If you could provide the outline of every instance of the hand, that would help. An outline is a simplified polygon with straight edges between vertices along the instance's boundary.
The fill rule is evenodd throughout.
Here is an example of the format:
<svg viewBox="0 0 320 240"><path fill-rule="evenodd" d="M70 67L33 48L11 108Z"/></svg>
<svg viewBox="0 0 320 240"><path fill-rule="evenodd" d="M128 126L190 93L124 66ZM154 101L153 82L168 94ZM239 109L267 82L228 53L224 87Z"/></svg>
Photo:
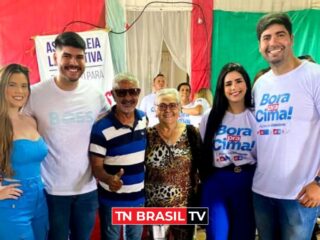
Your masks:
<svg viewBox="0 0 320 240"><path fill-rule="evenodd" d="M314 181L310 183L303 187L299 194L297 198L302 205L306 207L311 208L320 206L320 186Z"/></svg>
<svg viewBox="0 0 320 240"><path fill-rule="evenodd" d="M111 177L108 184L111 191L114 192L118 191L122 186L123 184L123 180L122 182L121 178L124 173L124 170L121 168L119 172L114 175L111 175Z"/></svg>
<svg viewBox="0 0 320 240"><path fill-rule="evenodd" d="M0 200L11 199L18 199L21 195L24 192L17 187L21 186L20 184L14 183L16 184L12 184L4 186L0 186Z"/></svg>

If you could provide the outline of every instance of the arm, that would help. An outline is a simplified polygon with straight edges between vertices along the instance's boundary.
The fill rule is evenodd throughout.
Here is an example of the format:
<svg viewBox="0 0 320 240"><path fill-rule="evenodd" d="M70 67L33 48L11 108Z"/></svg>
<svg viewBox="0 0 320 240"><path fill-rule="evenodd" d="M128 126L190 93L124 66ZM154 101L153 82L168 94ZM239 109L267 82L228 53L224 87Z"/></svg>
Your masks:
<svg viewBox="0 0 320 240"><path fill-rule="evenodd" d="M181 110L183 114L184 113L191 115L201 115L203 110L203 109L202 105L197 105L197 106L190 108L183 108L183 106Z"/></svg>
<svg viewBox="0 0 320 240"><path fill-rule="evenodd" d="M109 185L110 190L114 192L118 191L121 187L122 187L123 183L121 179L122 175L124 174L124 170L121 168L119 172L114 175L109 174L105 171L103 166L104 158L91 154L90 155L90 160L93 172L93 174L98 180L103 182Z"/></svg>
<svg viewBox="0 0 320 240"><path fill-rule="evenodd" d="M320 206L320 183L315 181L312 181L303 187L299 194L298 194L297 198L303 206L308 207L315 207ZM318 68L314 68L313 67L311 80L312 84L308 85L307 86L312 94L312 96L314 100L314 105L319 113L320 109L320 86L319 82L320 72ZM317 176L320 176L320 170L318 170Z"/></svg>
<svg viewBox="0 0 320 240"><path fill-rule="evenodd" d="M297 198L302 205L306 207L316 207L320 206L320 186L318 182L314 181L310 182L310 183L303 187L299 194ZM320 174L320 170L318 173L318 177Z"/></svg>

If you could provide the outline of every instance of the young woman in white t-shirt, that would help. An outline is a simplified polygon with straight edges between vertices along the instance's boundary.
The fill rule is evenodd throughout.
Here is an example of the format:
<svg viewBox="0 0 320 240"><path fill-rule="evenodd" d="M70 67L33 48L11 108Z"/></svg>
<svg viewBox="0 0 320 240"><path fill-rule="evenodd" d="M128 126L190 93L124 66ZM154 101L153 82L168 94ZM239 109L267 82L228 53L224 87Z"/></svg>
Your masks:
<svg viewBox="0 0 320 240"><path fill-rule="evenodd" d="M212 110L204 115L200 124L200 132L204 142L204 161L201 165L200 174L203 182L202 199L202 205L209 208L209 224L206 230L208 240L214 239L225 240L229 239L238 240L250 240L255 238L255 225L252 201L252 195L251 186L256 163L255 118L251 111L251 88L249 76L244 68L240 65L236 63L228 63L222 69L219 75Z"/></svg>

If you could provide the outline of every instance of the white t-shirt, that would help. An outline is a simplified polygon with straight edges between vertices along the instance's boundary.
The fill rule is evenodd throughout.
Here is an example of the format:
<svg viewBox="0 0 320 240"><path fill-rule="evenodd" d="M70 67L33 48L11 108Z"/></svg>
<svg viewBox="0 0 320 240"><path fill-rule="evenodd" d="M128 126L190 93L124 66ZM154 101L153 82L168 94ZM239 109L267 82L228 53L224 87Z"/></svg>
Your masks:
<svg viewBox="0 0 320 240"><path fill-rule="evenodd" d="M283 75L277 76L270 71L261 77L257 82L253 90L255 106L255 112L257 123L257 133L258 165L254 176L253 185L253 191L265 196L281 199L296 199L298 194L304 186L312 181L320 168L320 97L320 66L316 64L305 61L295 69Z"/></svg>
<svg viewBox="0 0 320 240"><path fill-rule="evenodd" d="M213 140L213 158L213 165L216 167L224 167L229 165L233 163L234 165L238 166L246 164L256 164L256 125L254 116L252 112L248 109L243 112L239 114L233 114L229 112L226 112L221 124L216 133ZM203 139L204 139L207 123L210 112L206 112L201 121L200 126L200 133Z"/></svg>
<svg viewBox="0 0 320 240"><path fill-rule="evenodd" d="M42 163L41 172L47 192L53 195L74 195L86 193L96 189L96 182L92 174L91 168L88 157L88 151L91 129L93 124L99 113L106 111L107 105L104 95L88 82L80 80L77 89L70 91L65 91L59 88L53 79L41 82L32 86L30 98L28 103L24 109L26 113L35 117L37 121L40 134L44 137L49 149L49 153Z"/></svg>
<svg viewBox="0 0 320 240"><path fill-rule="evenodd" d="M159 123L158 117L156 115L155 103L156 95L155 93L151 93L151 94L145 96L141 101L141 103L139 109L145 112L148 118L148 127L151 127Z"/></svg>
<svg viewBox="0 0 320 240"><path fill-rule="evenodd" d="M198 115L192 115L184 113L180 113L178 121L190 125L192 125L198 128L202 117L205 112L210 109L210 105L206 99L202 98L199 98L194 101L184 106L183 107L183 108L188 109L193 108L199 105L203 106L202 107L202 113Z"/></svg>

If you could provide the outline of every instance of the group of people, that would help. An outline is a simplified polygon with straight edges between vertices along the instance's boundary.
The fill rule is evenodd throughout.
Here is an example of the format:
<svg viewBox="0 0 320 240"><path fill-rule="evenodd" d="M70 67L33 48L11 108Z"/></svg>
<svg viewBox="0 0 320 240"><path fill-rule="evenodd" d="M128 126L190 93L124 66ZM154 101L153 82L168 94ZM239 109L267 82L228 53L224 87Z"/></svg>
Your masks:
<svg viewBox="0 0 320 240"><path fill-rule="evenodd" d="M104 94L95 88L88 82L79 80L85 69L85 41L77 34L73 32L66 32L57 36L55 40L55 47L54 60L58 68L58 74L52 79L36 84L31 88L28 73L28 69L18 64L10 64L1 69L0 95L1 99L0 122L2 131L0 143L1 147L0 172L1 179L0 194L0 216L1 220L0 229L0 239L7 240L19 239L38 240L51 239L61 240L66 239L89 240L94 225L98 206L97 187L88 156L88 149L92 125L100 114L107 112L108 108Z"/></svg>
<svg viewBox="0 0 320 240"><path fill-rule="evenodd" d="M191 99L191 85L187 82L182 82L177 86L177 90L179 94L180 103L179 122L185 123L188 125L192 125L198 128L203 114L211 108L213 99L211 91L209 88L202 88L195 92L194 97L192 102ZM162 89L167 88L166 78L162 73L158 73L155 77L152 82L152 87L153 91L149 94L142 98L141 103L139 109L146 113L148 120L148 126L151 127L159 123L159 119L156 115L156 109L155 102L157 93Z"/></svg>
<svg viewBox="0 0 320 240"><path fill-rule="evenodd" d="M257 227L259 239L266 240L276 239L289 240L310 240L319 211L320 199L320 158L318 145L320 140L320 82L320 66L311 62L298 59L293 53L293 42L292 25L288 15L281 13L274 13L263 16L259 21L257 27L257 35L260 53L271 67L257 79L251 94L250 78L244 68L236 63L226 64L222 69L219 76L212 110L201 119L200 130L203 141L205 163L201 164L205 171L201 173L203 181L202 194L202 206L209 206L209 223L206 234L208 239L255 239L255 231Z"/></svg>
<svg viewBox="0 0 320 240"><path fill-rule="evenodd" d="M181 207L196 206L197 187L201 181L200 206L209 207L209 224L206 228L207 239L221 239L254 240L257 227L260 240L310 240L320 204L320 114L320 65L296 58L292 51L293 42L292 27L289 17L282 13L272 13L262 17L256 27L260 53L270 65L270 70L261 76L252 90L249 76L244 67L237 63L227 63L220 72L211 110L206 112L196 104L192 111L199 111L203 114L199 128L180 120L181 114L190 110L185 96L191 87L184 83L178 89L166 88L164 76L160 74L153 81L155 92L142 102L142 106L149 105L154 119L149 118L146 109L137 107L140 94L139 81L132 74L118 74L113 81L112 94L116 104L110 108L101 92L87 82L79 80L85 69L85 43L79 35L73 32L62 33L56 37L54 59L58 69L58 75L31 87L27 68L17 64L11 64L1 69L0 90L0 124L2 131L1 137L0 182L0 239L56 240L89 239L93 228L98 207L101 224L101 239L119 239L121 230L119 225L112 225L112 207ZM153 239L193 239L195 227L191 226L167 226L164 234L160 235L156 225L149 228ZM141 239L143 226L127 225L122 230L127 239Z"/></svg>

